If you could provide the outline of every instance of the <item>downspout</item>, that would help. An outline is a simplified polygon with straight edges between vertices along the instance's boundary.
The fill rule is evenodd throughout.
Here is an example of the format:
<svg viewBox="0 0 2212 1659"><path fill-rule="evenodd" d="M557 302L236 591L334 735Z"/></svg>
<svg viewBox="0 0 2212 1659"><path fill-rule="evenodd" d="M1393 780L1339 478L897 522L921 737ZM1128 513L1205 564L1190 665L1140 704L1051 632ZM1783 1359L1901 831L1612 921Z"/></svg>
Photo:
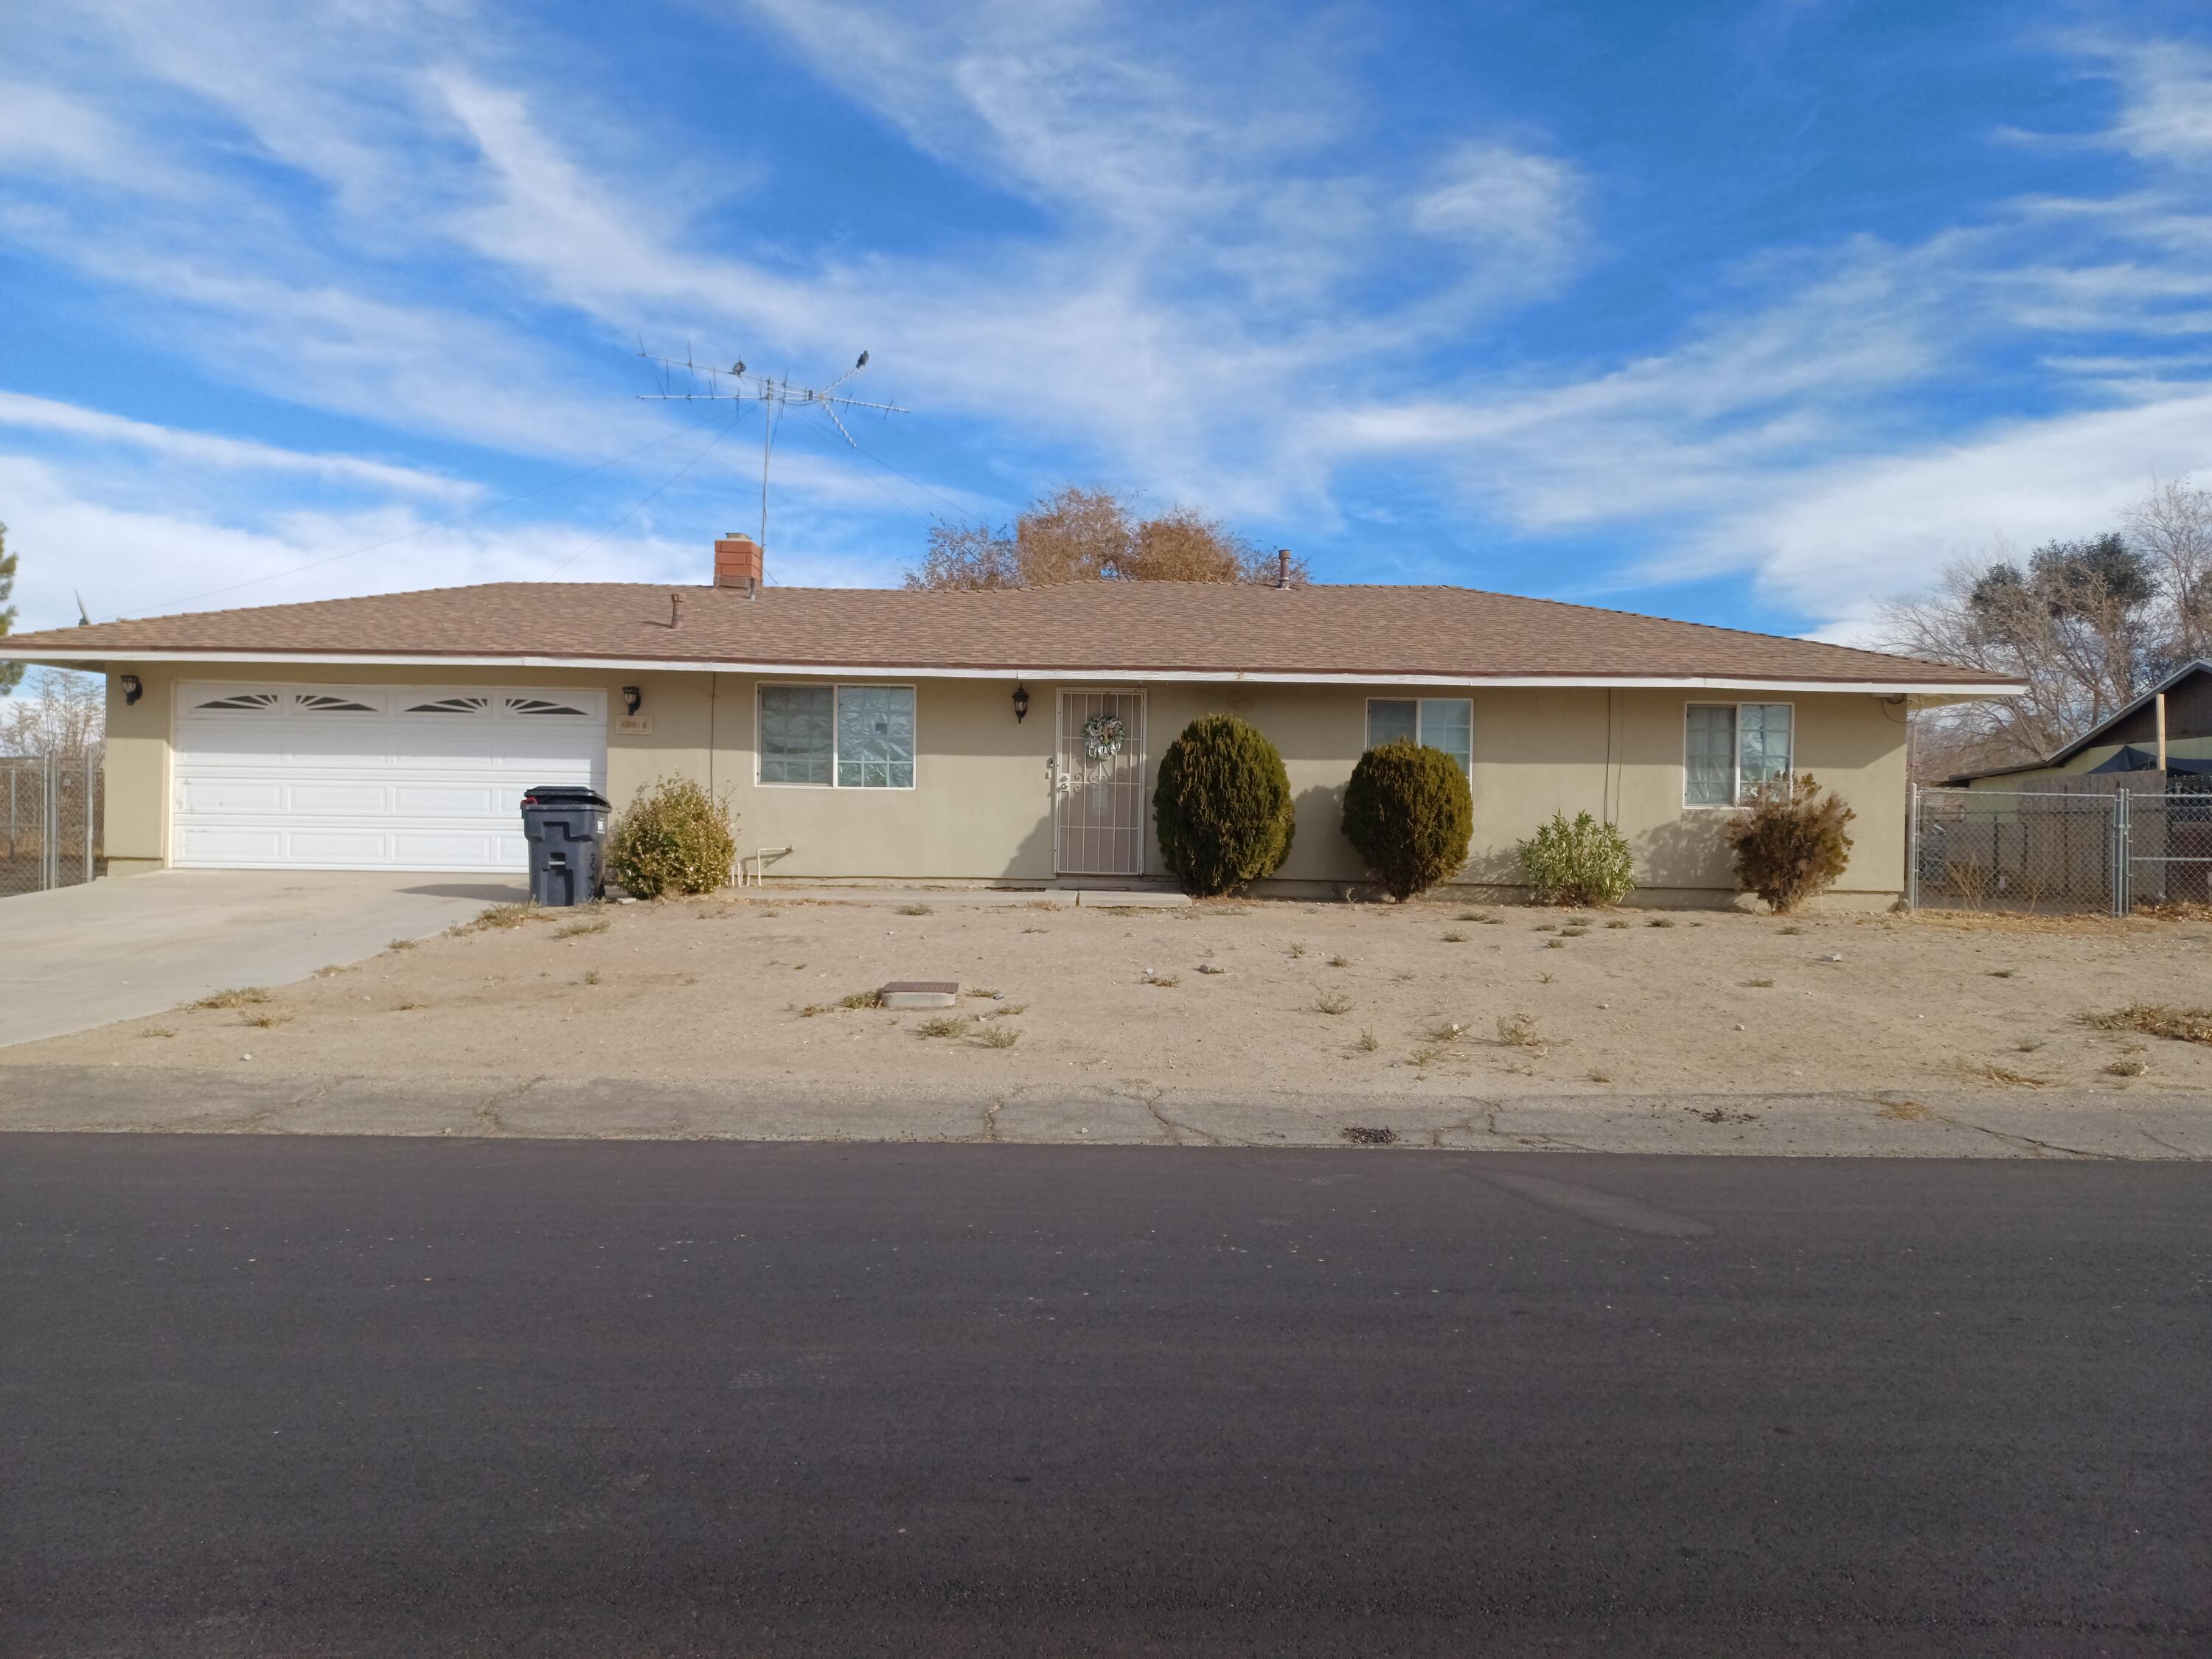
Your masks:
<svg viewBox="0 0 2212 1659"><path fill-rule="evenodd" d="M1617 731L1625 720L1624 695L1620 688L1608 688L1607 710L1607 745L1602 793L1602 819L1608 823L1619 823L1621 787L1620 770L1624 763L1625 737Z"/></svg>
<svg viewBox="0 0 2212 1659"><path fill-rule="evenodd" d="M2158 769L2162 773L2167 771L2168 763L2166 707L2166 694L2162 690L2155 696L2156 758Z"/></svg>

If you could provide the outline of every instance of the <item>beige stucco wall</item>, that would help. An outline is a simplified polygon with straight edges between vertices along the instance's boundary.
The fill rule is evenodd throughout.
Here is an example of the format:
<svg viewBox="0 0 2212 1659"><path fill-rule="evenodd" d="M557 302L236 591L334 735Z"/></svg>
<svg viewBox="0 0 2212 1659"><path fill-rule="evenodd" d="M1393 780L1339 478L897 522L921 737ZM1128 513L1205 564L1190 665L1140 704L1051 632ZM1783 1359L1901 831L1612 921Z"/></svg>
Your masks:
<svg viewBox="0 0 2212 1659"><path fill-rule="evenodd" d="M773 878L1048 881L1054 877L1048 769L1057 687L1033 680L1027 721L1014 720L1009 679L918 681L916 788L905 791L763 787L755 781L755 678L734 674L322 669L283 665L185 669L115 663L145 682L142 702L127 709L111 679L106 845L117 869L156 866L167 857L171 688L176 678L599 687L610 693L609 793L618 806L659 775L693 775L730 798L743 849L793 848L769 866ZM1516 689L1473 691L1475 831L1467 881L1510 886L1518 881L1512 846L1556 810L1613 817L1632 839L1647 902L1727 903L1735 897L1721 835L1727 812L1682 805L1684 705L1734 696L1652 690ZM1341 790L1364 743L1367 696L1420 694L1409 689L1170 684L1148 689L1147 799L1158 753L1192 717L1220 709L1251 720L1281 749L1298 810L1299 834L1279 881L1329 892L1364 875L1340 830ZM1906 786L1903 705L1863 694L1799 694L1785 698L1796 706L1796 765L1838 790L1857 811L1852 860L1831 902L1885 904L1902 888ZM612 732L622 684L640 685L653 731L639 737ZM1146 874L1162 875L1146 823Z"/></svg>

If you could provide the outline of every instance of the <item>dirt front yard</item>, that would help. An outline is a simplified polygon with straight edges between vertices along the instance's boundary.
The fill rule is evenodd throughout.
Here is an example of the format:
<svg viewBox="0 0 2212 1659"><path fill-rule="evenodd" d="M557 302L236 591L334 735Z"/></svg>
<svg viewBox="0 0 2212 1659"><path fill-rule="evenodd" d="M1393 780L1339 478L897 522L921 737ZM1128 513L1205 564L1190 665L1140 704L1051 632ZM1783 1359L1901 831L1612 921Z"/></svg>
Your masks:
<svg viewBox="0 0 2212 1659"><path fill-rule="evenodd" d="M2212 1003L2212 921L1763 916L1256 902L1137 910L977 900L940 892L909 902L730 898L497 916L290 986L247 988L206 1005L9 1049L9 1066L145 1066L453 1080L555 1077L825 1086L870 1096L950 1094L1065 1083L1418 1097L1498 1090L1528 1095L1939 1091L2186 1091L2212 1089L2212 1046L2087 1022L2133 1006ZM890 980L956 981L965 994L948 1015L867 1006Z"/></svg>

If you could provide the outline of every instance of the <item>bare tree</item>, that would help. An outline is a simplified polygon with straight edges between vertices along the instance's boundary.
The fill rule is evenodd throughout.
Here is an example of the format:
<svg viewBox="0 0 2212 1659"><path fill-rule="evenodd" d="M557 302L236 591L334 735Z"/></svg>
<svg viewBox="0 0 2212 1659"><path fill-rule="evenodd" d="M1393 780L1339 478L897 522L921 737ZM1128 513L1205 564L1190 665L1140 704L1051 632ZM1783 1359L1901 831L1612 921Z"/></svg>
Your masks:
<svg viewBox="0 0 2212 1659"><path fill-rule="evenodd" d="M2164 674L2212 648L2212 493L2192 489L2185 478L2156 487L2125 514L2126 532L2045 544L2022 564L2000 545L1986 561L1951 566L1930 592L1883 606L1883 644L1893 649L2023 681L2028 689L2018 697L1960 704L1926 712L1917 723L1915 748L1926 764L1956 771L2028 763L2045 758L2130 702Z"/></svg>
<svg viewBox="0 0 2212 1659"><path fill-rule="evenodd" d="M1138 532L1126 501L1111 488L1068 486L1037 501L1017 519L1014 538L1024 586L1040 586L1121 576L1130 564Z"/></svg>
<svg viewBox="0 0 2212 1659"><path fill-rule="evenodd" d="M927 551L921 568L906 572L903 585L909 589L967 589L1021 586L1020 565L1013 539L1004 529L994 530L987 525L966 525L939 521L930 528Z"/></svg>
<svg viewBox="0 0 2212 1659"><path fill-rule="evenodd" d="M2159 484L2126 514L2129 537L2151 563L2171 612L2165 666L2170 668L2212 655L2212 491L2194 488L2185 477Z"/></svg>
<svg viewBox="0 0 2212 1659"><path fill-rule="evenodd" d="M1011 529L941 523L933 528L924 562L904 576L908 588L976 588L1015 586L1036 586L1095 580L1274 582L1279 562L1199 509L1177 506L1147 519L1138 519L1130 498L1112 488L1070 486L1040 498L1021 514ZM1291 583L1303 586L1310 579L1304 560L1291 562Z"/></svg>
<svg viewBox="0 0 2212 1659"><path fill-rule="evenodd" d="M70 763L97 757L104 744L105 683L100 676L48 669L33 672L26 690L0 703L0 755L53 755Z"/></svg>

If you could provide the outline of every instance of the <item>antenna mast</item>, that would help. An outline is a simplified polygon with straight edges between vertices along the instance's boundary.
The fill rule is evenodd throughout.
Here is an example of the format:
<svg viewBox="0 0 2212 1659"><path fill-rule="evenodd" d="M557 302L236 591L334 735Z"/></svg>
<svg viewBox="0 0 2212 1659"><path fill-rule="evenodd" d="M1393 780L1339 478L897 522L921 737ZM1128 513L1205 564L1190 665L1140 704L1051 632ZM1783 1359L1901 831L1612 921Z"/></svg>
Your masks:
<svg viewBox="0 0 2212 1659"><path fill-rule="evenodd" d="M763 451L759 544L766 556L769 471L776 424L793 408L818 408L852 448L859 446L838 414L839 410L868 410L884 413L911 412L900 406L841 396L838 390L868 367L870 354L863 349L850 370L820 388L792 386L787 377L751 374L742 358L727 369L695 363L687 345L687 358L680 361L646 352L641 340L638 357L662 369L662 391L636 396L643 401L725 401L760 404L763 413ZM673 392L671 372L681 368L690 378L685 392ZM708 376L702 390L698 376Z"/></svg>

